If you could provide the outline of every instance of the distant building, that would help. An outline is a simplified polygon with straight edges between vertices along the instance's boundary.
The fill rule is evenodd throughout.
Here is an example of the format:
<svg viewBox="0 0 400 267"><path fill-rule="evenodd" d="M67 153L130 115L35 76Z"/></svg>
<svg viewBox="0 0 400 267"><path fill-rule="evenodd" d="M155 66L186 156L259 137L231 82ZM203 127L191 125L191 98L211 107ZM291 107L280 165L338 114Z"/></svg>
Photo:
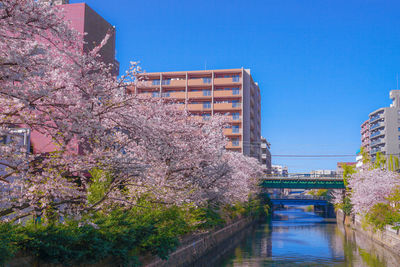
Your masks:
<svg viewBox="0 0 400 267"><path fill-rule="evenodd" d="M356 154L356 166L357 168L361 168L363 164L363 155L362 155L360 150L358 150Z"/></svg>
<svg viewBox="0 0 400 267"><path fill-rule="evenodd" d="M369 153L370 151L370 125L369 120L364 121L361 126L361 132L360 130L361 136L361 146L364 150L365 152Z"/></svg>
<svg viewBox="0 0 400 267"><path fill-rule="evenodd" d="M390 107L384 107L377 110L369 114L369 118L370 144L370 154L373 161L378 152L388 156L391 155L400 156L400 90L391 90L390 93L390 99L393 101Z"/></svg>
<svg viewBox="0 0 400 267"><path fill-rule="evenodd" d="M269 174L273 173L272 172L271 158L270 147L270 143L263 137L261 137L261 164L264 169L264 173Z"/></svg>
<svg viewBox="0 0 400 267"><path fill-rule="evenodd" d="M352 166L356 167L357 163L358 162L337 162L337 171L336 169L337 176L341 177L343 176L343 172L344 172L343 166L347 165L348 166Z"/></svg>
<svg viewBox="0 0 400 267"><path fill-rule="evenodd" d="M288 175L288 168L287 166L277 165L272 165L272 175L276 176L280 176L287 177Z"/></svg>
<svg viewBox="0 0 400 267"><path fill-rule="evenodd" d="M137 86L137 88L130 88L130 92L135 94L152 97L160 97L166 99L170 99L180 104L192 115L205 120L216 114L227 116L229 127L224 129L224 133L228 140L227 149L233 151L240 152L244 154L261 160L260 142L261 132L261 105L260 90L258 84L253 80L249 69L239 68L236 69L188 71L145 73L139 77L142 81Z"/></svg>
<svg viewBox="0 0 400 267"><path fill-rule="evenodd" d="M310 176L313 177L335 177L336 175L336 171L332 170L313 170L312 172L311 170Z"/></svg>
<svg viewBox="0 0 400 267"><path fill-rule="evenodd" d="M9 145L20 147L24 147L26 152L29 153L30 151L30 130L25 128L10 128L7 133L3 135L0 135L0 146L11 146ZM0 171L0 176L4 174L5 174L5 165L1 163L7 163L7 161L0 157Z"/></svg>

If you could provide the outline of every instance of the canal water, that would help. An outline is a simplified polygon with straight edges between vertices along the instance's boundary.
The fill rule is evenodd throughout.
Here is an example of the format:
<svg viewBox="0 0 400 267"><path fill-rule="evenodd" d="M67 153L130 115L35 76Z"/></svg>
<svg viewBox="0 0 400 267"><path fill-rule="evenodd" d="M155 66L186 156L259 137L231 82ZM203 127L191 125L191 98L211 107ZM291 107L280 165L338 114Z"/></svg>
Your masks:
<svg viewBox="0 0 400 267"><path fill-rule="evenodd" d="M308 212L298 207L290 207L286 209L275 211L273 217L269 222L261 223L242 240L228 255L214 266L330 266L375 266L379 267L392 266L400 266L400 258L372 241L359 232L348 229L341 225L336 224L336 219L326 219L312 212Z"/></svg>

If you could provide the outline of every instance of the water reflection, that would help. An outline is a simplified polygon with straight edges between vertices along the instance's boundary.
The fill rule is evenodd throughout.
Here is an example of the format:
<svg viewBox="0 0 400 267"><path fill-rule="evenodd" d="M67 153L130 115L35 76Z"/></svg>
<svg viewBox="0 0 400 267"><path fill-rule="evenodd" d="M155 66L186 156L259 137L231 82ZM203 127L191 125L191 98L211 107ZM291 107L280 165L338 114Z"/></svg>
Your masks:
<svg viewBox="0 0 400 267"><path fill-rule="evenodd" d="M400 266L400 260L398 256L394 255L379 245L374 243L366 237L358 232L337 225L335 219L325 219L311 212L307 212L300 208L292 207L286 210L275 211L274 215L271 221L260 225L253 231L232 251L230 255L215 266L377 266L381 267L388 266Z"/></svg>

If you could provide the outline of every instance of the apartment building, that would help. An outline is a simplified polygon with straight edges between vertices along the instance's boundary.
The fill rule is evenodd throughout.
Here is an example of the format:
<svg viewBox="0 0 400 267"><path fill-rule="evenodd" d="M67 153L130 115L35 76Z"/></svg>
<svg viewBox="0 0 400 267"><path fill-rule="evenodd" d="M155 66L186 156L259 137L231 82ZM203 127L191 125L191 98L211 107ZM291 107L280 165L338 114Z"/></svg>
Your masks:
<svg viewBox="0 0 400 267"><path fill-rule="evenodd" d="M57 8L62 8L65 20L70 22L72 28L82 34L86 33L82 47L83 51L87 53L88 52L101 43L107 32L111 33L109 40L99 52L102 61L107 64L111 64L114 66L113 73L116 77L119 73L119 63L115 58L115 46L116 32L115 28L100 15L85 3L79 3L69 4L69 0L40 0L43 2L50 2Z"/></svg>
<svg viewBox="0 0 400 267"><path fill-rule="evenodd" d="M313 178L320 177L335 177L336 175L336 171L332 170L314 170L310 172L310 177L315 177Z"/></svg>
<svg viewBox="0 0 400 267"><path fill-rule="evenodd" d="M272 165L272 175L277 176L278 176L288 177L289 173L288 175L288 168L287 166L277 165Z"/></svg>
<svg viewBox="0 0 400 267"><path fill-rule="evenodd" d="M388 107L384 107L377 110L369 114L369 121L370 143L370 154L373 160L378 152L387 155L391 155L400 156L400 90L390 90L390 99L392 100L392 104Z"/></svg>
<svg viewBox="0 0 400 267"><path fill-rule="evenodd" d="M364 150L365 152L369 153L370 151L370 125L369 120L364 121L361 126L361 132L360 130L361 136L361 146Z"/></svg>
<svg viewBox="0 0 400 267"><path fill-rule="evenodd" d="M86 52L90 51L95 47L100 44L107 32L111 31L111 36L106 44L99 52L102 61L107 64L111 64L114 66L112 71L115 76L117 76L119 72L119 64L115 57L115 28L85 3L81 3L69 4L69 0L39 0L43 2L50 2L56 8L62 8L65 20L69 22L72 28L82 34L86 33L81 44L82 51ZM33 147L33 153L46 153L54 151L58 148L57 147L49 136L44 135L37 131L32 131L31 136L31 143ZM75 152L79 153L79 148L77 145Z"/></svg>
<svg viewBox="0 0 400 267"><path fill-rule="evenodd" d="M240 68L238 69L212 70L169 72L145 73L141 77L144 81L138 84L137 88L132 88L133 93L145 95L153 97L161 97L175 100L183 105L192 115L201 117L205 119L216 114L221 114L229 117L229 127L223 130L229 141L226 148L235 151L260 159L261 116L260 91L258 84L254 82L249 69Z"/></svg>
<svg viewBox="0 0 400 267"><path fill-rule="evenodd" d="M272 170L271 159L270 147L270 143L263 137L261 137L261 147L260 145L261 153L261 164L264 170L264 173L269 174L271 174Z"/></svg>

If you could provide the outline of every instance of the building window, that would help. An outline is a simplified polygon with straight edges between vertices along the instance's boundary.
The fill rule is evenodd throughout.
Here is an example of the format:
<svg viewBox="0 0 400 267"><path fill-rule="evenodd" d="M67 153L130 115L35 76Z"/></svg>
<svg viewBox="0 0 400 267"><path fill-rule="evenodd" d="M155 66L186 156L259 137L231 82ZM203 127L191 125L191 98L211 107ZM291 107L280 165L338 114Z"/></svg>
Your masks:
<svg viewBox="0 0 400 267"><path fill-rule="evenodd" d="M211 91L209 90L203 90L203 96L211 96Z"/></svg>
<svg viewBox="0 0 400 267"><path fill-rule="evenodd" d="M165 97L170 97L170 92L166 92L162 94L164 98Z"/></svg>
<svg viewBox="0 0 400 267"><path fill-rule="evenodd" d="M233 125L232 128L232 133L239 133L239 125Z"/></svg>
<svg viewBox="0 0 400 267"><path fill-rule="evenodd" d="M239 114L240 113L233 113L232 115L232 119L235 120L239 120L240 119Z"/></svg>
<svg viewBox="0 0 400 267"><path fill-rule="evenodd" d="M240 93L240 92L239 88L232 88L232 94L235 95L239 95Z"/></svg>
<svg viewBox="0 0 400 267"><path fill-rule="evenodd" d="M211 114L202 114L203 121L204 120L210 120Z"/></svg>
<svg viewBox="0 0 400 267"><path fill-rule="evenodd" d="M239 104L238 100L233 100L232 102L232 106L233 108L237 108L240 107L240 102Z"/></svg>
<svg viewBox="0 0 400 267"><path fill-rule="evenodd" d="M211 102L203 102L203 108L211 108Z"/></svg>
<svg viewBox="0 0 400 267"><path fill-rule="evenodd" d="M159 92L152 92L152 97L159 97Z"/></svg>
<svg viewBox="0 0 400 267"><path fill-rule="evenodd" d="M232 82L239 82L240 80L240 79L239 75L232 75Z"/></svg>
<svg viewBox="0 0 400 267"><path fill-rule="evenodd" d="M205 77L206 78L202 78L203 82L203 83L207 83L207 84L211 83L211 78Z"/></svg>
<svg viewBox="0 0 400 267"><path fill-rule="evenodd" d="M152 85L160 85L160 80L158 79L154 80L152 80Z"/></svg>
<svg viewBox="0 0 400 267"><path fill-rule="evenodd" d="M233 138L232 140L231 138L232 146L239 146L239 138Z"/></svg>
<svg viewBox="0 0 400 267"><path fill-rule="evenodd" d="M162 80L162 85L170 85L171 79L164 79L166 80Z"/></svg>

